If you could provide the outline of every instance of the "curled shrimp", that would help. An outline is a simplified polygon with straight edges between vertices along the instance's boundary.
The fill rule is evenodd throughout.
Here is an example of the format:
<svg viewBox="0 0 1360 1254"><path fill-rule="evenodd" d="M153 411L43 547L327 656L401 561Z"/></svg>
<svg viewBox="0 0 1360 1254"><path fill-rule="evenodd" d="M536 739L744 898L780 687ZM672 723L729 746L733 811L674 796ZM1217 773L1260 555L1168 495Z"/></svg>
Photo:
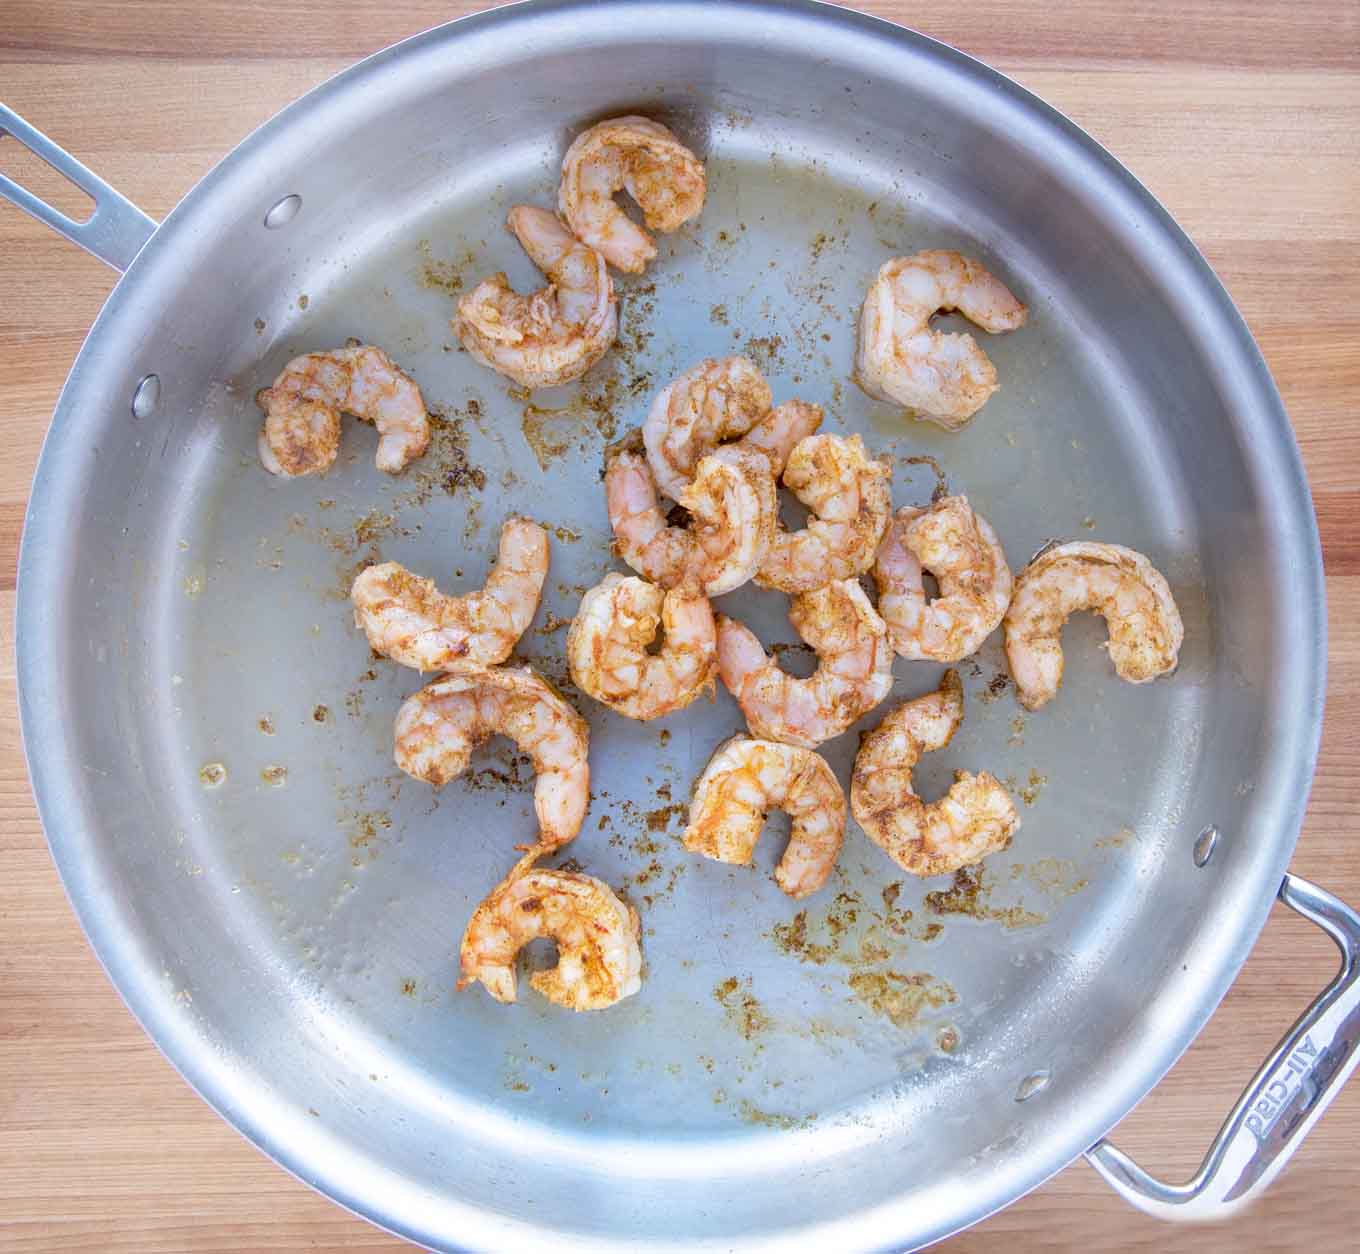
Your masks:
<svg viewBox="0 0 1360 1254"><path fill-rule="evenodd" d="M551 211L519 205L510 211L506 223L534 262L549 277L550 284L526 297L512 291L503 272L483 280L459 301L454 327L461 344L476 360L527 388L551 387L580 377L603 356L617 337L617 301L603 257L573 237Z"/></svg>
<svg viewBox="0 0 1360 1254"><path fill-rule="evenodd" d="M684 839L685 848L721 862L748 865L770 809L781 810L791 818L791 836L774 874L783 892L798 900L820 890L833 869L843 841L847 809L843 790L826 761L811 749L737 734L717 748L696 786Z"/></svg>
<svg viewBox="0 0 1360 1254"><path fill-rule="evenodd" d="M549 564L548 534L538 523L513 515L502 526L497 560L482 590L461 596L440 594L433 581L413 574L396 562L386 562L364 569L355 579L351 589L356 625L363 629L373 650L401 664L423 671L451 669L468 662L486 667L506 660L535 615Z"/></svg>
<svg viewBox="0 0 1360 1254"><path fill-rule="evenodd" d="M883 622L855 580L843 580L793 597L788 618L801 638L819 654L819 669L809 678L796 678L781 670L773 658L767 656L758 638L743 624L720 614L717 619L719 672L723 682L738 703L754 736L811 748L844 732L852 723L886 698L892 686L892 651Z"/></svg>
<svg viewBox="0 0 1360 1254"><path fill-rule="evenodd" d="M795 444L818 430L823 416L821 408L795 399L770 409L772 398L768 385L753 363L745 357L736 356L719 360L707 359L666 386L656 397L642 429L648 461L660 490L674 501L693 479L698 461L730 439L738 446L765 454L774 477L779 477Z"/></svg>
<svg viewBox="0 0 1360 1254"><path fill-rule="evenodd" d="M870 568L891 511L890 470L886 463L868 458L861 437L818 434L801 440L789 454L782 481L813 513L805 528L791 533L779 528L755 579L760 585L791 593L806 592L862 573Z"/></svg>
<svg viewBox="0 0 1360 1254"><path fill-rule="evenodd" d="M545 850L558 847L577 836L589 802L588 728L584 719L532 668L469 668L444 676L406 699L395 722L395 762L405 773L439 788L467 770L473 750L497 733L508 737L531 759L536 775L534 805L539 825L538 846Z"/></svg>
<svg viewBox="0 0 1360 1254"><path fill-rule="evenodd" d="M1013 580L1004 552L991 525L971 508L965 496L950 496L926 508L902 507L890 522L876 556L873 573L879 594L878 609L887 625L895 653L908 659L953 662L974 653L1000 624L1012 597ZM941 595L927 602L922 571L929 571L937 581Z"/></svg>
<svg viewBox="0 0 1360 1254"><path fill-rule="evenodd" d="M1175 670L1184 627L1168 583L1144 555L1122 546L1095 542L1067 542L1042 551L1016 579L1014 596L1004 619L1006 652L1021 704L1036 711L1055 696L1062 682L1064 662L1060 634L1067 616L1079 610L1094 610L1105 618L1109 633L1108 651L1118 677L1132 683L1144 683Z"/></svg>
<svg viewBox="0 0 1360 1254"><path fill-rule="evenodd" d="M1013 802L998 780L985 771L975 775L959 770L946 796L926 804L912 789L912 771L921 754L946 747L963 719L963 691L956 671L948 670L938 691L897 706L863 739L852 770L851 810L864 832L906 872L925 877L951 872L1007 847L1020 822Z"/></svg>
<svg viewBox="0 0 1360 1254"><path fill-rule="evenodd" d="M653 238L624 214L612 198L624 188L642 209L648 229L670 234L702 211L707 189L703 163L664 126L645 117L627 116L604 121L579 134L564 156L558 209L574 233L620 271L641 274L657 252Z"/></svg>
<svg viewBox="0 0 1360 1254"><path fill-rule="evenodd" d="M637 913L600 880L584 874L531 866L540 853L533 849L478 906L466 928L460 946L460 990L479 981L499 1003L515 1002L517 990L515 965L519 950L534 939L547 938L557 943L558 961L554 968L529 974L530 984L549 1001L572 1011L602 1010L637 992L641 985L640 923Z"/></svg>
<svg viewBox="0 0 1360 1254"><path fill-rule="evenodd" d="M1001 333L1017 329L1025 323L1029 310L984 267L954 251L931 250L890 260L881 267L862 305L857 372L862 387L872 396L900 403L918 416L953 431L963 427L997 389L996 369L971 335L935 332L929 322L937 312L957 310L989 333Z"/></svg>
<svg viewBox="0 0 1360 1254"><path fill-rule="evenodd" d="M567 657L573 681L585 693L627 717L646 721L685 708L706 689L711 692L716 668L716 632L711 605L704 595L673 590L665 591L636 577L610 572L600 584L585 593L567 637ZM658 653L647 652L661 624L665 638Z"/></svg>
<svg viewBox="0 0 1360 1254"><path fill-rule="evenodd" d="M258 439L259 455L267 471L288 478L324 473L333 464L339 449L341 411L374 423L380 433L375 463L380 470L395 475L426 451L430 436L428 414L419 388L380 347L358 346L303 355L291 360L271 386L256 393L256 402L267 414Z"/></svg>
<svg viewBox="0 0 1360 1254"><path fill-rule="evenodd" d="M681 588L717 597L750 581L772 541L777 517L777 497L768 461L762 454L734 446L723 446L699 461L693 482L681 490L677 502L691 515L688 527L670 526L659 508L656 483L635 435L609 450L605 477L607 506L618 553L639 575L666 588Z"/></svg>

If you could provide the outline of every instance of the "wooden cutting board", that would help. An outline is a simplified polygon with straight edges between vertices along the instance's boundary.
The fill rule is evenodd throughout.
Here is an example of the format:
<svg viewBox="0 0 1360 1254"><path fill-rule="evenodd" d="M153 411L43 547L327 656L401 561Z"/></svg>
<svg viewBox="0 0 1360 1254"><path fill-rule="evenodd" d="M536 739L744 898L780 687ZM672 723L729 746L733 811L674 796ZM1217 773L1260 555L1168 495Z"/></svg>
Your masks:
<svg viewBox="0 0 1360 1254"><path fill-rule="evenodd" d="M1360 138L1360 4L1192 0L1060 5L1048 0L883 0L862 6L955 45L1011 75L1089 130L1153 190L1206 254L1247 318L1282 391L1304 454L1322 529L1330 610L1330 683L1322 756L1294 869L1360 906ZM8 206L0 208L0 606L0 1248L18 1251L388 1250L402 1244L321 1198L263 1158L191 1093L130 1017L85 943L53 872L30 796L15 711L12 624L17 544L39 444L68 368L115 276ZM247 131L323 78L387 43L483 5L431 0L181 0L6 0L0 25L0 96L158 218ZM1071 1167L1035 1193L951 1243L959 1253L1024 1249L1204 1251L1356 1248L1360 1235L1360 1082L1341 1095L1264 1202L1223 1228L1164 1227L1126 1208L1085 1164ZM1274 1041L1334 972L1334 950L1318 933L1279 910L1209 1028L1152 1096L1120 1126L1115 1140L1149 1169L1179 1180L1192 1173L1219 1122ZM0 139L0 169L13 169L15 145Z"/></svg>

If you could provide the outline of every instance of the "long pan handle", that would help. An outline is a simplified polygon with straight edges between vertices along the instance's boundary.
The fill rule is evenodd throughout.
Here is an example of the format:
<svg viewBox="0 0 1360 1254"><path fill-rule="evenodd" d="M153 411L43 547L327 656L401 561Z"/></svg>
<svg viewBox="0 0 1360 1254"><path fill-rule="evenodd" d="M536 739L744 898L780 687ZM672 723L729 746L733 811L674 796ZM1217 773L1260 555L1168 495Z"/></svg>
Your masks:
<svg viewBox="0 0 1360 1254"><path fill-rule="evenodd" d="M125 271L156 229L157 223L66 151L6 106L0 103L0 135L11 136L92 197L95 206L92 215L83 222L74 221L7 176L0 174L0 195L120 272Z"/></svg>
<svg viewBox="0 0 1360 1254"><path fill-rule="evenodd" d="M1131 1204L1155 1217L1179 1220L1221 1219L1259 1195L1277 1175L1360 1062L1360 916L1330 894L1298 876L1286 875L1279 891L1279 899L1326 931L1338 946L1342 960L1340 971L1271 1053L1226 1120L1194 1177L1184 1185L1169 1185L1155 1179L1103 1139L1086 1151L1087 1161Z"/></svg>

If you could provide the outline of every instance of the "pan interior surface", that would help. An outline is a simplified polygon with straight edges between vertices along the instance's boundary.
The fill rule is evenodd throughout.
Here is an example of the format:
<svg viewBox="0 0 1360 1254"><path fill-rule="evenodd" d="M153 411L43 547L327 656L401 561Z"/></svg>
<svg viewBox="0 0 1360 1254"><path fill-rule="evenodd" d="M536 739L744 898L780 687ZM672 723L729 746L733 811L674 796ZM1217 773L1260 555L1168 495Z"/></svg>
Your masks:
<svg viewBox="0 0 1360 1254"><path fill-rule="evenodd" d="M1259 360L1214 279L1155 205L1091 144L1001 78L920 38L829 9L636 5L636 23L568 5L488 15L409 42L325 86L242 146L176 211L116 292L76 367L45 451L25 545L20 623L27 741L48 832L77 909L118 986L169 1056L221 1111L291 1169L365 1215L430 1245L752 1246L818 1230L845 1248L930 1240L979 1217L1053 1172L1127 1110L1191 1038L1245 956L1289 854L1315 741L1320 621L1315 549L1291 442ZM1063 692L1033 716L1015 703L997 635L962 669L967 715L958 737L915 772L923 796L940 796L956 769L989 770L1013 784L1024 826L977 877L905 878L851 821L837 871L821 894L794 904L771 879L788 823L773 817L750 869L699 860L680 847L690 787L715 745L744 725L726 692L652 724L627 722L576 692L564 665L565 621L613 560L600 476L604 444L641 422L656 390L703 355L755 358L776 393L824 405L826 425L894 458L894 505L927 502L940 479L992 521L1016 571L1050 538L1111 540L1145 551L1169 579L1186 621L1186 642L1175 678L1138 688L1115 680L1090 615L1068 624ZM643 915L643 991L605 1013L570 1016L523 987L514 1007L453 987L461 928L533 833L531 767L500 740L438 794L392 765L392 718L421 677L371 655L346 600L352 574L369 560L397 560L455 592L481 585L508 513L533 515L554 533L545 600L517 655L555 681L590 722L593 803L580 837L557 856L621 889ZM699 221L667 238L646 276L621 278L621 344L580 383L525 397L460 351L449 325L458 294L499 269L522 291L542 282L502 225L509 206L554 203L561 152L583 125L625 111L662 119L707 160L710 197ZM980 340L1003 387L961 434L907 421L851 382L859 299L883 260L933 246L979 257L1031 306L1025 329ZM292 356L354 339L381 345L418 381L438 423L431 453L398 479L374 470L374 430L346 418L340 460L324 479L278 481L258 464L255 395ZM719 602L806 674L782 596L747 587ZM892 702L935 688L942 667L897 660ZM884 704L823 750L841 780ZM159 412L134 419L127 398L150 370L163 382ZM1210 867L1193 866L1194 839L1212 823L1224 836ZM263 226L269 205L295 193L303 208L283 230ZM1035 1073L1049 1082L1022 1104L1016 1090Z"/></svg>

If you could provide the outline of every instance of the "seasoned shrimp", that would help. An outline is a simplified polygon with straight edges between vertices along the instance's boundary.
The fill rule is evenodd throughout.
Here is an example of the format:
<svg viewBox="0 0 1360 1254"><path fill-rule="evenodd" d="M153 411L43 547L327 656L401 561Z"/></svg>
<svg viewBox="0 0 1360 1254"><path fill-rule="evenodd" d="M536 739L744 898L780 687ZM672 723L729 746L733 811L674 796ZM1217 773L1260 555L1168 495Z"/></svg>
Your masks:
<svg viewBox="0 0 1360 1254"><path fill-rule="evenodd" d="M674 590L667 592L636 577L612 573L584 595L567 638L567 658L574 683L584 692L627 717L646 721L684 708L705 690L711 691L716 667L716 631L711 607L706 596ZM659 653L647 653L660 624L665 636Z"/></svg>
<svg viewBox="0 0 1360 1254"><path fill-rule="evenodd" d="M846 822L846 801L839 783L825 759L810 749L737 735L718 747L696 785L684 842L686 848L721 862L748 865L770 809L783 810L791 819L791 837L774 874L784 892L798 900L819 890L830 875L841 848Z"/></svg>
<svg viewBox="0 0 1360 1254"><path fill-rule="evenodd" d="M647 228L670 234L702 211L706 192L704 164L665 127L645 117L629 116L603 121L579 135L564 155L558 207L571 229L584 242L599 251L612 266L629 273L641 273L657 253L652 237L624 214L612 198L624 188L643 210Z"/></svg>
<svg viewBox="0 0 1360 1254"><path fill-rule="evenodd" d="M771 390L755 365L745 357L735 356L719 360L707 359L666 386L655 398L642 430L648 461L660 491L674 501L693 480L698 461L731 439L739 447L760 452L768 459L774 478L780 477L795 444L816 432L823 418L822 408L794 399L771 409Z"/></svg>
<svg viewBox="0 0 1360 1254"><path fill-rule="evenodd" d="M1005 788L990 774L958 771L946 796L926 804L912 789L912 772L922 753L945 748L963 719L963 691L956 671L948 670L938 691L897 706L863 740L854 764L851 787L851 812L866 834L909 874L925 877L951 872L1007 847L1021 821Z"/></svg>
<svg viewBox="0 0 1360 1254"><path fill-rule="evenodd" d="M457 986L460 990L480 981L498 1002L515 1002L517 989L515 965L519 950L534 939L549 938L557 944L558 962L553 969L531 973L530 984L547 999L571 1011L602 1010L637 992L641 985L640 921L635 910L598 879L579 873L532 867L540 851L534 850L524 857L477 908L467 926L460 945L461 976Z"/></svg>
<svg viewBox="0 0 1360 1254"><path fill-rule="evenodd" d="M755 578L758 584L791 593L806 592L869 570L891 511L890 470L886 463L868 458L859 435L848 438L832 434L817 434L804 439L791 450L782 481L813 513L806 527L793 533L779 529Z"/></svg>
<svg viewBox="0 0 1360 1254"><path fill-rule="evenodd" d="M990 524L970 507L965 496L950 496L926 508L902 507L890 522L876 557L873 573L879 592L878 608L887 625L895 653L908 659L953 662L973 653L1000 624L1010 602L1014 582L1004 552ZM927 603L922 570L929 571L938 581L940 595Z"/></svg>
<svg viewBox="0 0 1360 1254"><path fill-rule="evenodd" d="M1144 683L1175 670L1184 627L1167 581L1141 553L1118 545L1092 542L1067 542L1041 552L1017 578L1014 596L1004 621L1006 652L1020 702L1030 710L1037 710L1055 696L1062 681L1064 663L1060 635L1066 617L1079 610L1094 610L1105 618L1109 632L1108 652L1118 677L1132 683Z"/></svg>
<svg viewBox="0 0 1360 1254"><path fill-rule="evenodd" d="M773 537L777 516L776 490L767 459L760 453L725 445L700 461L693 482L680 491L678 502L692 516L688 527L669 526L659 507L655 480L634 436L609 451L605 478L608 511L619 555L639 574L665 588L679 588L716 596L738 588L755 574Z"/></svg>
<svg viewBox="0 0 1360 1254"><path fill-rule="evenodd" d="M549 564L548 534L538 523L513 515L502 526L497 561L483 590L460 596L442 595L431 580L416 576L394 561L368 567L356 577L351 590L356 625L363 629L373 650L402 664L423 671L451 669L468 662L489 667L506 660L535 615Z"/></svg>
<svg viewBox="0 0 1360 1254"><path fill-rule="evenodd" d="M922 417L952 431L964 426L998 388L995 368L971 335L935 332L929 322L937 312L957 310L988 332L1001 333L1017 329L1025 323L1028 311L999 280L977 263L953 251L931 250L885 262L869 289L862 307L857 372L862 387L873 397L898 402Z"/></svg>
<svg viewBox="0 0 1360 1254"><path fill-rule="evenodd" d="M733 356L719 360L708 358L670 382L657 394L641 430L648 460L660 491L674 501L692 480L697 462L724 441L743 436L770 411L772 402L770 387L754 363L744 356Z"/></svg>
<svg viewBox="0 0 1360 1254"><path fill-rule="evenodd" d="M745 625L720 614L717 619L719 674L740 706L754 736L811 748L845 731L854 721L885 699L892 686L892 651L883 622L855 580L845 580L793 597L788 617L801 638L819 654L819 669L809 678L794 678L780 669L774 659L767 656L758 638Z"/></svg>
<svg viewBox="0 0 1360 1254"><path fill-rule="evenodd" d="M532 668L467 668L441 678L408 698L399 711L395 725L395 762L407 774L440 787L467 770L473 750L496 733L506 735L531 759L536 775L534 805L540 829L537 845L550 850L576 837L589 803L588 727L584 719Z"/></svg>
<svg viewBox="0 0 1360 1254"><path fill-rule="evenodd" d="M603 257L574 238L551 211L520 205L510 211L506 223L537 266L549 277L550 284L526 297L512 291L503 272L485 279L459 301L454 327L462 346L478 361L527 388L551 387L580 377L603 356L617 337L617 300Z"/></svg>
<svg viewBox="0 0 1360 1254"><path fill-rule="evenodd" d="M380 347L360 346L302 355L290 361L271 386L256 393L256 402L267 414L258 439L259 454L266 469L279 476L294 477L324 473L333 464L339 449L341 411L374 423L380 433L375 463L380 470L395 475L426 451L430 436L428 414L419 388Z"/></svg>

